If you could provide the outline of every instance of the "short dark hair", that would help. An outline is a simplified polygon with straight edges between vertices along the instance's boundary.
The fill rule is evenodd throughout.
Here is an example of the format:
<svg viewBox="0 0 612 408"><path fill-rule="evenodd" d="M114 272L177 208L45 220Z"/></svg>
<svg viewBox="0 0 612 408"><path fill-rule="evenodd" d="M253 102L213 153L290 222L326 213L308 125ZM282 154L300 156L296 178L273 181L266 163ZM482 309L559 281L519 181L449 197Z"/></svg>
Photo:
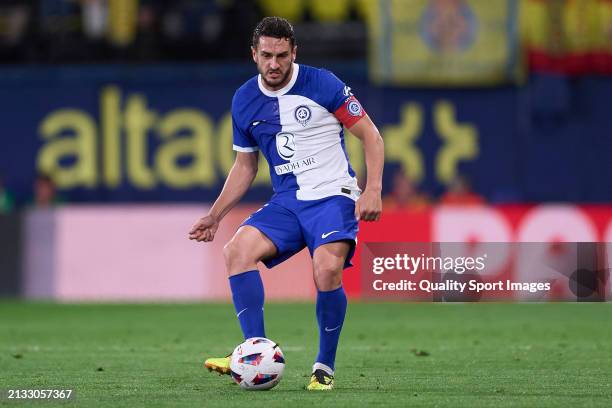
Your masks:
<svg viewBox="0 0 612 408"><path fill-rule="evenodd" d="M265 17L257 25L253 33L252 42L252 46L256 49L260 37L264 36L282 39L286 38L289 42L292 50L295 47L296 41L293 27L289 21L281 17Z"/></svg>

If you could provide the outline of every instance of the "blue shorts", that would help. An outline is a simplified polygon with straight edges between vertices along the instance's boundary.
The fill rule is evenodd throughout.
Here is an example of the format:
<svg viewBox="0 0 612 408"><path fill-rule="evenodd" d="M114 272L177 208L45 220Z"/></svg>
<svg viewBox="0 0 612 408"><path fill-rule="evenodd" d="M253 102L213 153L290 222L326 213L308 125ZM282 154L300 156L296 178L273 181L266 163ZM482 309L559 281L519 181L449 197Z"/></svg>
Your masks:
<svg viewBox="0 0 612 408"><path fill-rule="evenodd" d="M338 241L348 241L351 247L345 261L345 268L352 266L350 261L354 254L358 229L358 222L355 216L355 201L349 197L339 196L332 196L317 200L300 201L295 198L295 192L289 192L274 195L270 201L244 221L241 225L249 225L255 227L272 241L276 247L277 253L273 258L269 258L262 261L268 268L278 265L300 251L305 247L309 249L311 256L320 245Z"/></svg>

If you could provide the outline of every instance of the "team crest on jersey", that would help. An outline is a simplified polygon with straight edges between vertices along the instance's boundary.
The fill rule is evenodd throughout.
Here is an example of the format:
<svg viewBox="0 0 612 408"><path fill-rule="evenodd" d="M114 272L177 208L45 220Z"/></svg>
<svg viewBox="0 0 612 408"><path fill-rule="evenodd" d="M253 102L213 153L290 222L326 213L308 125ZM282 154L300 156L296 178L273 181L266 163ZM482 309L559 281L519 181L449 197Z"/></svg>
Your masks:
<svg viewBox="0 0 612 408"><path fill-rule="evenodd" d="M301 124L302 126L306 126L306 125L311 118L312 114L312 113L309 107L304 105L300 105L295 109L294 116L297 122Z"/></svg>
<svg viewBox="0 0 612 408"><path fill-rule="evenodd" d="M285 160L289 160L295 155L296 149L295 142L295 138L293 134L288 132L279 132L276 136L276 145L278 154Z"/></svg>
<svg viewBox="0 0 612 408"><path fill-rule="evenodd" d="M353 100L348 103L347 108L348 111L350 115L358 117L358 116L362 116L363 110L359 102L355 100Z"/></svg>

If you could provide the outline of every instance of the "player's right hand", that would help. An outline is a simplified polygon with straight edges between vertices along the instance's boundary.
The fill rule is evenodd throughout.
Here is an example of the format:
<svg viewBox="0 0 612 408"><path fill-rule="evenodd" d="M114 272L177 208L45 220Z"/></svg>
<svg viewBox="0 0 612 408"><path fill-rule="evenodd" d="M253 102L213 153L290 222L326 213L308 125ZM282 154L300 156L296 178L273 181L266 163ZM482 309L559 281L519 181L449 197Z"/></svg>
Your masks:
<svg viewBox="0 0 612 408"><path fill-rule="evenodd" d="M199 242L208 242L213 241L216 232L219 226L219 223L216 218L211 215L206 216L201 218L197 221L189 232L189 240L195 240Z"/></svg>

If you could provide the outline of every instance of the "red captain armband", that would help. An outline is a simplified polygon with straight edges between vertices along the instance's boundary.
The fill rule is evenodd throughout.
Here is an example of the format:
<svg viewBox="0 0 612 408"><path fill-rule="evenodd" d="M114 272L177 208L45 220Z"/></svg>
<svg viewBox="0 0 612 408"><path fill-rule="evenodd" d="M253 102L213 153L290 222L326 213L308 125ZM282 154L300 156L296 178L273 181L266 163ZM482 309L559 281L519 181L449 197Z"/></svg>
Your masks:
<svg viewBox="0 0 612 408"><path fill-rule="evenodd" d="M342 105L334 112L335 117L348 129L349 129L367 114L359 102L353 95L346 99Z"/></svg>

